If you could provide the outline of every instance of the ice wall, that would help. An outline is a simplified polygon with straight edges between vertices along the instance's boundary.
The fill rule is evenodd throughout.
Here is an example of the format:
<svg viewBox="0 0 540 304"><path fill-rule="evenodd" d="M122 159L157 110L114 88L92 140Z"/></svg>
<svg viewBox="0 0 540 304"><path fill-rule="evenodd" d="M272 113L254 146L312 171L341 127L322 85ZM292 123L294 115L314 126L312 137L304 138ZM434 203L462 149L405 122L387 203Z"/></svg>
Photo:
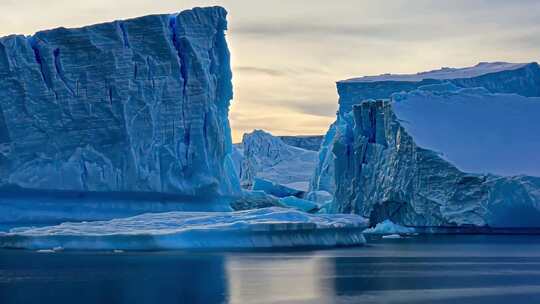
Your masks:
<svg viewBox="0 0 540 304"><path fill-rule="evenodd" d="M540 69L538 64L482 63L474 67L462 69L445 69L409 75L385 75L355 79L339 82L340 106L336 122L329 129L322 144L316 169L310 185L310 191L325 191L335 195L329 211L334 212L357 213L371 218L372 224L388 219L400 224L415 226L458 226L469 225L499 227L538 227L540 222L540 182L535 153L540 143L537 118L540 112ZM375 101L368 98L383 98L387 101Z"/></svg>
<svg viewBox="0 0 540 304"><path fill-rule="evenodd" d="M528 97L540 96L540 66L536 63L520 64L500 62L486 63L484 62L472 67L458 69L454 68L443 68L438 70L408 75L398 75L388 74L377 76L371 76L356 78L337 82L337 87L339 95L339 112L345 114L352 110L352 106L368 99L388 99L393 93L413 91L422 86L450 82L461 88L483 87L491 93L513 93Z"/></svg>
<svg viewBox="0 0 540 304"><path fill-rule="evenodd" d="M487 174L473 174L463 172L431 150L419 147L395 115L391 102L379 101L368 101L354 107L344 124L336 134L332 146L332 152L334 156L334 176L335 194L331 211L341 213L356 213L370 218L373 224L389 219L396 223L409 226L459 226L468 225L498 227L538 227L540 220L540 178L527 176L504 177Z"/></svg>
<svg viewBox="0 0 540 304"><path fill-rule="evenodd" d="M130 193L153 192L195 196L231 195L240 189L229 155L232 147L228 117L229 104L232 97L231 73L228 50L224 32L227 27L225 8L194 8L174 15L154 15L73 29L61 28L39 32L29 37L16 35L0 38L0 163L0 188L90 192L115 192Z"/></svg>

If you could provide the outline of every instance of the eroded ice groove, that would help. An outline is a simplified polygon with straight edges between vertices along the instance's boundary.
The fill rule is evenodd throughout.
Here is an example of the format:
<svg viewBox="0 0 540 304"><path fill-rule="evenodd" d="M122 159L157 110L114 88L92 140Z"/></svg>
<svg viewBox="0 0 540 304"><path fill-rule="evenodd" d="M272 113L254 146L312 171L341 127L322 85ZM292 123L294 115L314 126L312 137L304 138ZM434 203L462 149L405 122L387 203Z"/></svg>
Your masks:
<svg viewBox="0 0 540 304"><path fill-rule="evenodd" d="M155 15L117 22L106 23L74 29L61 28L39 32L30 37L15 35L0 39L0 186L20 189L47 190L139 193L143 192L170 193L196 197L200 195L211 196L231 195L239 191L238 180L232 169L230 130L227 115L232 93L229 53L224 33L227 27L226 12L222 7L192 9L172 15Z"/></svg>
<svg viewBox="0 0 540 304"><path fill-rule="evenodd" d="M7 248L45 249L60 248L71 250L156 250L189 249L238 248L250 249L261 248L315 246L319 247L360 245L366 242L361 232L368 224L364 218L354 215L314 215L283 208L267 208L249 211L218 213L200 213L178 212L139 215L135 217L108 221L81 223L66 223L56 226L37 228L14 228L8 233L0 233L0 247Z"/></svg>

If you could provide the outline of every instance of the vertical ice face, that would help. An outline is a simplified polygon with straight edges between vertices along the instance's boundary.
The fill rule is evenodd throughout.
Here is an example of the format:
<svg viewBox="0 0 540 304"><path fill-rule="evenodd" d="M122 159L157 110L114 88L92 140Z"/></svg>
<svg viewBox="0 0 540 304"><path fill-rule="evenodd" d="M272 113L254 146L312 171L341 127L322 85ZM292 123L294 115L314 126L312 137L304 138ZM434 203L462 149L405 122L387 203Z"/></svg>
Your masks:
<svg viewBox="0 0 540 304"><path fill-rule="evenodd" d="M311 183L311 191L326 191L334 195L333 202L327 208L330 212L357 213L371 218L373 224L390 218L395 223L416 226L442 226L469 225L497 227L537 227L540 222L540 180L534 152L540 142L537 131L540 125L534 118L540 113L540 67L536 64L483 63L474 67L463 69L445 69L411 75L385 75L355 79L339 83L341 108L336 121L331 127L323 141L315 174ZM386 99L382 101L368 100L366 96Z"/></svg>
<svg viewBox="0 0 540 304"><path fill-rule="evenodd" d="M529 63L483 62L474 66L465 68L444 68L437 70L407 75L400 75L388 74L349 79L337 82L337 88L339 95L339 113L345 114L352 110L354 105L368 99L388 99L395 93L413 91L423 86L446 83L451 83L461 88L483 87L491 93L513 93L528 97L540 96L540 66L536 63Z"/></svg>
<svg viewBox="0 0 540 304"><path fill-rule="evenodd" d="M0 186L39 190L146 192L160 192L196 196L229 195L240 190L230 159L231 145L228 110L232 94L230 58L224 33L227 27L225 8L197 8L172 15L155 15L73 29L61 28L39 32L30 37L13 35L0 39Z"/></svg>

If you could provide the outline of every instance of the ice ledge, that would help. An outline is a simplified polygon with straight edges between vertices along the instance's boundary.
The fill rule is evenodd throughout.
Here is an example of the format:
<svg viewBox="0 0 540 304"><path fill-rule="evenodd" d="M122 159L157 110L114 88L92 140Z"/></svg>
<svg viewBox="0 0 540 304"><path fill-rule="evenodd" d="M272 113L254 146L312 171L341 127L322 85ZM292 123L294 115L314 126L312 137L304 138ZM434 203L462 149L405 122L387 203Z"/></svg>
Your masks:
<svg viewBox="0 0 540 304"><path fill-rule="evenodd" d="M169 250L192 249L221 249L225 248L238 249L272 248L349 246L365 244L365 240L362 234L367 225L367 219L354 215L325 214L315 215L293 210L280 208L266 208L262 209L237 212L174 212L142 215L134 217L107 221L72 223L64 223L60 225L38 228L14 228L8 233L0 233L0 248L20 248L37 250L55 248L61 248L69 250Z"/></svg>
<svg viewBox="0 0 540 304"><path fill-rule="evenodd" d="M397 81L416 82L428 79L436 79L440 80L451 79L470 78L503 71L519 69L530 64L538 64L536 63L518 63L496 62L482 62L474 66L463 68L452 68L444 67L440 69L431 71L417 73L415 74L384 74L376 76L366 76L357 78L353 78L341 81L342 83L367 82Z"/></svg>

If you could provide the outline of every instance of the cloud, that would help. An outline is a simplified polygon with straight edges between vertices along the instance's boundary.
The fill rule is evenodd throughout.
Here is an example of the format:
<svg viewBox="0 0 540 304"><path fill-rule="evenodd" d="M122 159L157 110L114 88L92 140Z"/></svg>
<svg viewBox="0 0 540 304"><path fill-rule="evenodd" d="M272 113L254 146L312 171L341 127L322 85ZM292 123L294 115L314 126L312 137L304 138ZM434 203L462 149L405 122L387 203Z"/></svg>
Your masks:
<svg viewBox="0 0 540 304"><path fill-rule="evenodd" d="M297 100L292 100L276 101L275 104L288 108L298 113L316 116L329 117L335 117L337 105L335 100L330 100L325 102L321 101L305 100L299 99Z"/></svg>
<svg viewBox="0 0 540 304"><path fill-rule="evenodd" d="M325 75L329 73L324 70L316 68L310 67L293 67L275 68L271 68L255 66L236 66L232 68L235 72L235 75L238 75L242 73L249 74L260 74L275 77L281 77L299 75L316 75Z"/></svg>
<svg viewBox="0 0 540 304"><path fill-rule="evenodd" d="M278 77L281 76L285 76L286 72L281 70L252 66L237 66L239 67L234 67L234 70L239 73L250 73L261 74Z"/></svg>

